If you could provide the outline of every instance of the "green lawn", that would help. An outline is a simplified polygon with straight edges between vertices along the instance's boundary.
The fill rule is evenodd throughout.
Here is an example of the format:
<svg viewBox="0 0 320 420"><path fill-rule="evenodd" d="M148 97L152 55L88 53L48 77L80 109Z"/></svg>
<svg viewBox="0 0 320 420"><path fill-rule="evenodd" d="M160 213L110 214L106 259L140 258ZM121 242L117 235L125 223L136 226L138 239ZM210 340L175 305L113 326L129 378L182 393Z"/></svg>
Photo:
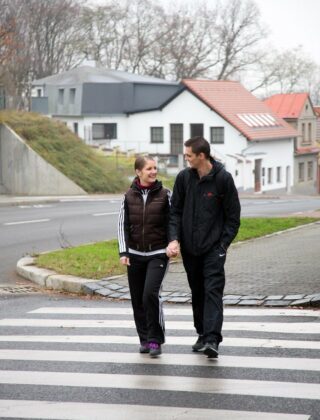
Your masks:
<svg viewBox="0 0 320 420"><path fill-rule="evenodd" d="M81 277L98 279L103 277L121 274L125 272L125 268L119 264L118 248L116 239L103 242L75 247L38 255L36 262L37 266L48 268L60 273L73 275ZM235 241L241 241L259 237L272 233L305 224L314 222L319 219L311 218L305 218L291 217L289 218L246 218L241 220L241 227Z"/></svg>

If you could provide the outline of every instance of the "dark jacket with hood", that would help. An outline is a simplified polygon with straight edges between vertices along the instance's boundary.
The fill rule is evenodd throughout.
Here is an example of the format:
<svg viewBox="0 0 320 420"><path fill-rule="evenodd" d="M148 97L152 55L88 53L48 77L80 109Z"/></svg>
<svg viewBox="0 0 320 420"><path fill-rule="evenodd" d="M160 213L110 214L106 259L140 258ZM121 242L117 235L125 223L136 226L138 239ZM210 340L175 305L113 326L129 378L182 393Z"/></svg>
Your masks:
<svg viewBox="0 0 320 420"><path fill-rule="evenodd" d="M139 185L137 177L133 182L130 188L126 193L119 213L118 232L119 252L120 256L129 256L129 248L141 252L151 252L166 248L168 244L168 225L170 202L170 191L162 187L161 181L156 181L149 189L145 189Z"/></svg>
<svg viewBox="0 0 320 420"><path fill-rule="evenodd" d="M240 204L237 191L231 174L226 171L221 163L210 158L213 167L209 174L200 179L196 169L186 168L179 173L176 179L172 195L169 228L170 241L177 240L181 243L181 251L197 256L204 254L214 247L222 246L226 250L237 234L240 224Z"/></svg>

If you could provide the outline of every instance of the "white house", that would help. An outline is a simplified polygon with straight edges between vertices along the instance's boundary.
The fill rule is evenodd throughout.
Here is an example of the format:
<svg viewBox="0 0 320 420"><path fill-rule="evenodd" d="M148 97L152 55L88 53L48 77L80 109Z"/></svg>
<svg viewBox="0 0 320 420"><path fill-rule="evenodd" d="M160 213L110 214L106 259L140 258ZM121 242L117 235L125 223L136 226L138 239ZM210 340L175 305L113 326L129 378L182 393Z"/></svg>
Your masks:
<svg viewBox="0 0 320 420"><path fill-rule="evenodd" d="M112 148L116 147L124 151L133 150L138 153L149 153L167 156L172 159L183 155L183 142L193 136L202 135L211 143L213 154L224 163L227 169L233 175L238 190L249 190L260 192L275 190L289 190L293 184L294 156L294 140L297 135L296 130L272 112L266 105L251 94L239 82L200 80L183 80L180 84L143 76L129 75L127 73L86 68L84 77L80 70L64 73L64 77L59 80L54 76L34 82L34 89L38 90L40 102L47 94L47 108L44 113L67 123L69 127L88 143L96 142ZM60 111L54 108L56 101L60 102ZM55 96L55 100L50 99L50 93ZM75 110L70 101L77 105ZM75 74L78 78L76 86Z"/></svg>

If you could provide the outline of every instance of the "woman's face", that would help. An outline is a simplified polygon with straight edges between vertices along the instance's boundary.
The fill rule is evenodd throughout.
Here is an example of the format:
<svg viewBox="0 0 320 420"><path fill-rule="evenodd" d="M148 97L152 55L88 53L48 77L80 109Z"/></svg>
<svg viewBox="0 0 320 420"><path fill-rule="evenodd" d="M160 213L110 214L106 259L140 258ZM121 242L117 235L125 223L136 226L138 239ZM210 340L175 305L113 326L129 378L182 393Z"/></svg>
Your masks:
<svg viewBox="0 0 320 420"><path fill-rule="evenodd" d="M143 185L147 186L153 183L156 179L157 173L157 169L156 162L152 160L147 160L144 166L141 170L136 169L136 173L139 178L141 185Z"/></svg>

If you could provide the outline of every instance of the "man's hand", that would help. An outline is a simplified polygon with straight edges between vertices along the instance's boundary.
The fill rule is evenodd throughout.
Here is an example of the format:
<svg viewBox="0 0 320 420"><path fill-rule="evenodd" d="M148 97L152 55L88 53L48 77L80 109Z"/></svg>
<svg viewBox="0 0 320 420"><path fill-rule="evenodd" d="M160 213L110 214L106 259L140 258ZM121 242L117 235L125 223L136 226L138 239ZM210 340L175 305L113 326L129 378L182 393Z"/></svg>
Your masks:
<svg viewBox="0 0 320 420"><path fill-rule="evenodd" d="M129 257L124 256L120 258L120 263L123 265L130 266L130 261Z"/></svg>
<svg viewBox="0 0 320 420"><path fill-rule="evenodd" d="M178 256L178 255L180 251L179 241L175 240L169 243L166 249L166 253L168 257L169 258Z"/></svg>

